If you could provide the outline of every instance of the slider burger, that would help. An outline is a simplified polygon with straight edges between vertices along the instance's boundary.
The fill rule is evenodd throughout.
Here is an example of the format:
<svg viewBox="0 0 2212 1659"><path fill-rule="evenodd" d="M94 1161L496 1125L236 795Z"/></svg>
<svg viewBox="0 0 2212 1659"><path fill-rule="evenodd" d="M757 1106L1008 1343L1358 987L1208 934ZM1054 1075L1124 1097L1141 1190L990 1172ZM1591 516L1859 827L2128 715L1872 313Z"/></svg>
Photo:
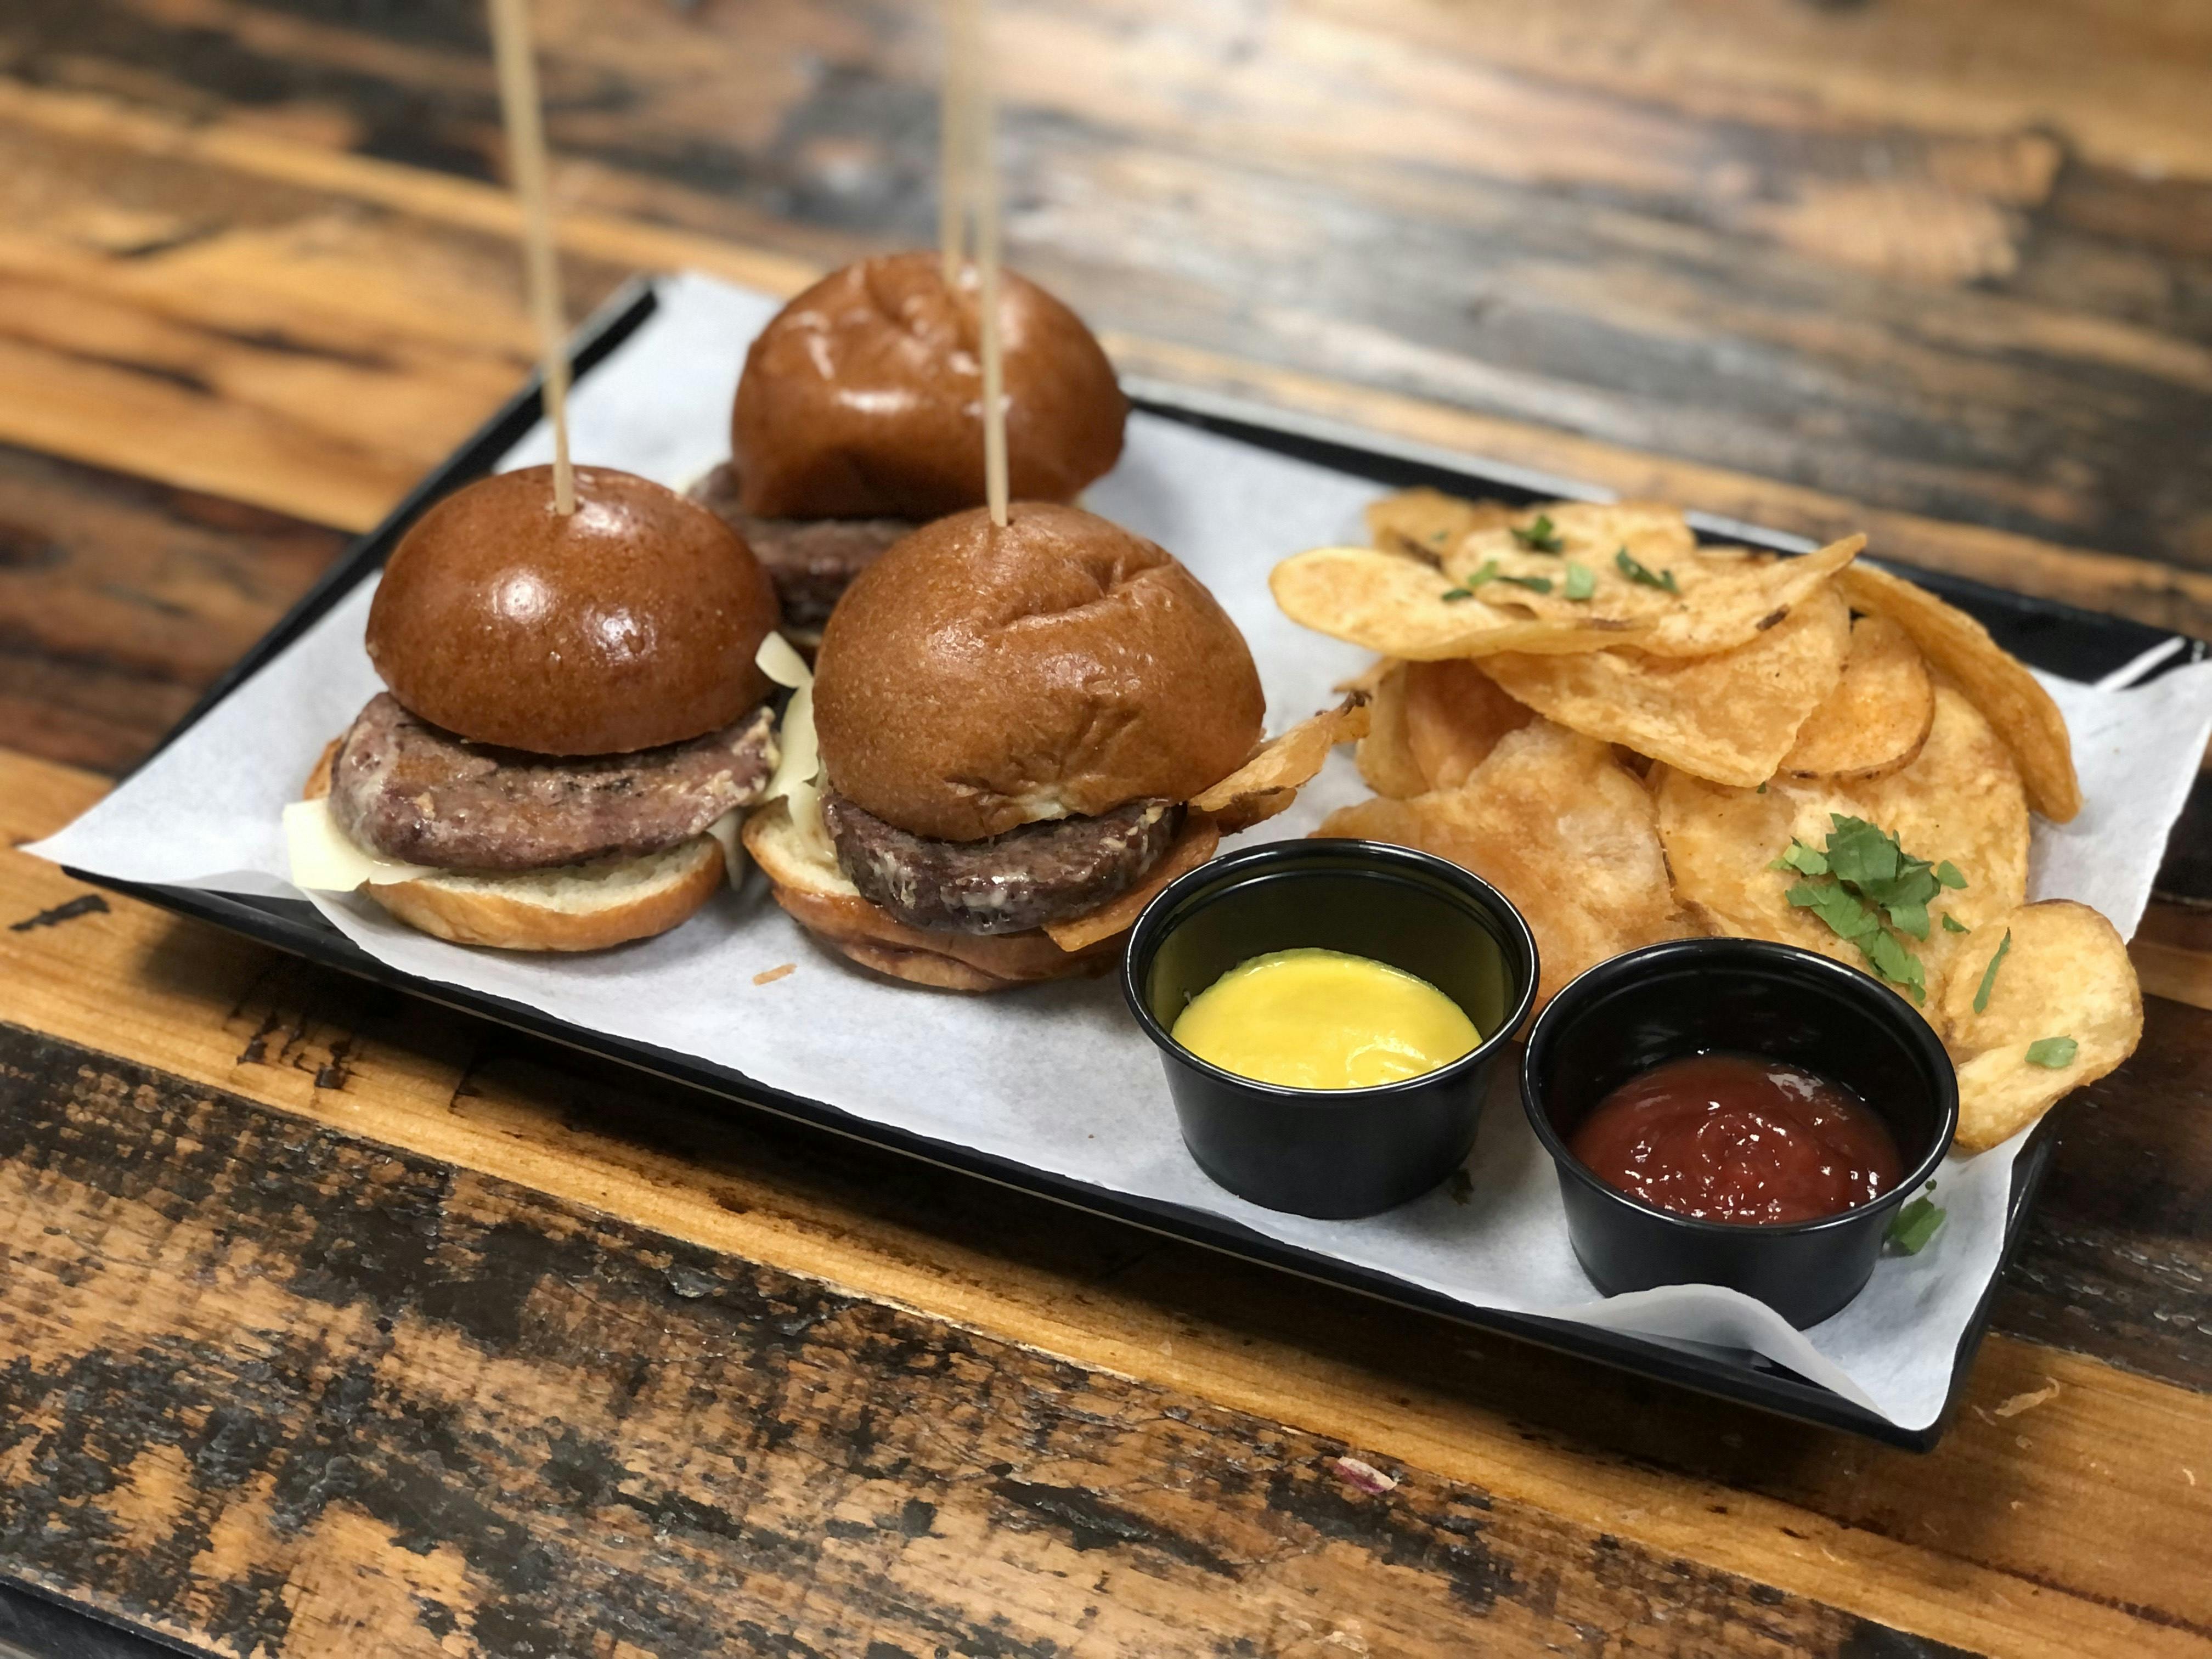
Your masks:
<svg viewBox="0 0 2212 1659"><path fill-rule="evenodd" d="M691 492L740 533L769 571L793 635L811 643L848 581L892 544L926 521L982 504L985 479L977 278L971 266L948 289L938 254L915 252L869 258L832 273L789 302L750 345L734 398L731 460L708 475ZM1113 466L1121 453L1127 406L1107 356L1079 318L1041 288L1010 272L1001 274L1000 308L1011 493L1014 499L1066 503Z"/></svg>
<svg viewBox="0 0 2212 1659"><path fill-rule="evenodd" d="M787 754L778 798L748 817L744 839L784 908L821 939L862 965L920 985L977 992L1105 968L1143 905L1171 879L1209 858L1223 836L1281 811L1338 743L1364 730L1362 698L1310 720L1262 747L1262 688L1244 639L1207 589L1160 547L1079 508L1024 502L1000 528L981 509L942 519L897 543L855 579L825 629L811 688L796 696L783 723Z"/></svg>
<svg viewBox="0 0 2212 1659"><path fill-rule="evenodd" d="M759 799L779 760L767 678L755 661L776 619L771 584L741 539L711 514L663 487L617 470L576 468L574 514L556 513L550 467L486 477L439 502L409 531L390 559L370 609L366 650L386 685L318 763L304 801L285 812L296 885L366 892L402 921L454 942L528 950L593 949L665 932L696 910L724 879L733 814Z"/></svg>

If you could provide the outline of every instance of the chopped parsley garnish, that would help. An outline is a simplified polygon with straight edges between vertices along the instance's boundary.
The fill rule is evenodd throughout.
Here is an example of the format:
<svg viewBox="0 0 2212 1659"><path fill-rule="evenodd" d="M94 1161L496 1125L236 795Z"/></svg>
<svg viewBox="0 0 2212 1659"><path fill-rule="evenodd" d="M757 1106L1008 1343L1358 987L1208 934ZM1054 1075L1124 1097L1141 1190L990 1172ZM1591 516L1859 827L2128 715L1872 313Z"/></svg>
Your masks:
<svg viewBox="0 0 2212 1659"><path fill-rule="evenodd" d="M1475 590L1492 581L1500 581L1540 593L1549 593L1553 586L1552 579L1543 576L1523 576L1502 573L1496 560L1489 560L1471 574L1462 579L1460 585L1441 593L1444 601L1460 601L1474 597Z"/></svg>
<svg viewBox="0 0 2212 1659"><path fill-rule="evenodd" d="M1965 933L1971 931L1967 926L1960 922L1954 916L1947 912L1943 914L1941 919L1945 931L1955 933Z"/></svg>
<svg viewBox="0 0 2212 1659"><path fill-rule="evenodd" d="M1926 1000L1923 964L1899 935L1925 940L1930 933L1928 904L1947 884L1936 866L1905 852L1896 836L1863 819L1832 812L1832 828L1823 849L1795 840L1769 867L1807 878L1790 886L1786 896L1792 907L1809 910L1837 935L1856 944L1880 976L1901 988L1917 1004ZM1942 866L1957 877L1954 866Z"/></svg>
<svg viewBox="0 0 2212 1659"><path fill-rule="evenodd" d="M1527 527L1513 526L1511 532L1514 538L1523 548L1548 554L1558 554L1563 552L1565 544L1547 514L1540 514Z"/></svg>
<svg viewBox="0 0 2212 1659"><path fill-rule="evenodd" d="M2078 1050L2078 1044L2073 1037L2063 1035L2039 1039L2028 1046L2026 1057L2029 1064L2050 1069L2061 1069L2072 1062Z"/></svg>
<svg viewBox="0 0 2212 1659"><path fill-rule="evenodd" d="M2010 949L2011 935L2008 928L1987 964L1972 1002L1973 1012L1978 1014L1986 1011L2000 966Z"/></svg>
<svg viewBox="0 0 2212 1659"><path fill-rule="evenodd" d="M1922 1194L1905 1203L1894 1215L1886 1234L1887 1242L1900 1254L1916 1255L1929 1242L1946 1219L1948 1213L1924 1194L1934 1189L1936 1183L1930 1181Z"/></svg>
<svg viewBox="0 0 2212 1659"><path fill-rule="evenodd" d="M1571 561L1565 563L1564 596L1568 600L1584 601L1591 599L1595 591L1595 574L1587 566Z"/></svg>
<svg viewBox="0 0 2212 1659"><path fill-rule="evenodd" d="M1622 574L1634 582L1679 594L1680 591L1672 569L1666 569L1656 574L1636 559L1624 544L1615 552L1614 563Z"/></svg>
<svg viewBox="0 0 2212 1659"><path fill-rule="evenodd" d="M1489 560L1471 574L1462 579L1460 585L1444 592L1440 597L1446 601L1458 601L1473 598L1476 589L1499 577L1500 572L1497 560Z"/></svg>

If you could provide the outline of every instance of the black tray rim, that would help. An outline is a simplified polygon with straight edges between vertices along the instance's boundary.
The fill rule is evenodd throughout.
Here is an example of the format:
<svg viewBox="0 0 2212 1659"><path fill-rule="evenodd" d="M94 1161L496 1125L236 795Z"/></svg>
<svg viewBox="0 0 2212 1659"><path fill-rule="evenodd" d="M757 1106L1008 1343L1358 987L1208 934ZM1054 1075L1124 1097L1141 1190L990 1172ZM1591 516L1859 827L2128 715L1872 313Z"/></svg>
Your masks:
<svg viewBox="0 0 2212 1659"><path fill-rule="evenodd" d="M1163 1237L1794 1420L1923 1453L1939 1444L1958 1407L2002 1279L2013 1261L2057 1145L2053 1120L2046 1117L2015 1160L2000 1259L1958 1342L1944 1407L1926 1427L1909 1429L1767 1360L1705 1352L1569 1321L1475 1305L1377 1271L1276 1240L1223 1217L1118 1191L860 1117L824 1102L769 1088L738 1072L673 1051L573 1025L522 1004L392 969L355 945L304 901L257 898L202 888L119 880L64 866L74 878L222 928L368 982L599 1057L766 1115L870 1145ZM1133 409L1385 483L1430 482L1522 499L1607 499L1609 493L1587 483L1206 392L1133 378L1125 381ZM263 637L224 673L118 784L118 787L244 684L382 564L403 532L432 502L489 471L540 419L541 385L535 374L378 525L355 541ZM1893 565L1982 612L2009 611L2126 637L2141 647L2181 637L2185 647L2135 683L2212 655L2206 641L1957 577ZM658 309L658 276L629 281L579 328L571 346L577 382L609 359ZM1799 554L1814 545L1806 538L1709 514L1691 514L1699 536Z"/></svg>

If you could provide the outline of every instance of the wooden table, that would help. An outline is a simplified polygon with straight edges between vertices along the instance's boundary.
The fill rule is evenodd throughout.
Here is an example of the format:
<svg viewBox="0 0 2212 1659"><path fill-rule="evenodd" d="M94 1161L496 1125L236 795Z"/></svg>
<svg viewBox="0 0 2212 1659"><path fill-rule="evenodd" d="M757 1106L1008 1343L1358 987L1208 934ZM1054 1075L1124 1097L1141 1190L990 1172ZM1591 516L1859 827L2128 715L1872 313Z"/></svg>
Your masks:
<svg viewBox="0 0 2212 1659"><path fill-rule="evenodd" d="M2208 1653L2212 1641L2212 1014L2155 1000L2136 1059L2065 1108L2057 1168L1948 1439L1924 1459L1795 1426L1291 1280L728 1110L170 918L0 854L0 1579L196 1649L239 1655L1166 1655ZM1099 322L1122 364L1814 533L1867 526L1882 553L2212 633L2212 12L2159 0L1001 0L1012 231L1018 260ZM477 8L199 0L16 0L0 17L0 816L12 846L89 804L336 554L519 381L529 356ZM633 269L692 264L778 289L860 248L929 234L933 47L926 9L837 0L543 3L572 303L580 309ZM37 1602L3 1601L0 1640L83 1653L139 1650Z"/></svg>

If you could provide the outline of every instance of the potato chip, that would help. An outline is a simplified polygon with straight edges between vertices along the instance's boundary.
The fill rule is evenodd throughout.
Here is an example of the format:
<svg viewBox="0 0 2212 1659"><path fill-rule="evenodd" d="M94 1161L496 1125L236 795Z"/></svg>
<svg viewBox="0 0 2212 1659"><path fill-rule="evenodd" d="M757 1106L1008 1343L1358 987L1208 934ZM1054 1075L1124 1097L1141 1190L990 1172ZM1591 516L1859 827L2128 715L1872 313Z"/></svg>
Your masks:
<svg viewBox="0 0 2212 1659"><path fill-rule="evenodd" d="M1938 1024L1958 1072L1961 1109L1956 1144L1964 1151L1978 1151L1996 1145L2035 1121L2064 1095L2112 1072L2132 1053L2142 1032L2143 1013L2140 988L2124 944L2106 918L2086 906L2066 900L2021 906L1982 927L1960 955L1942 994Z"/></svg>
<svg viewBox="0 0 2212 1659"><path fill-rule="evenodd" d="M1337 707L1310 716L1262 745L1241 768L1191 800L1192 810L1210 818L1224 835L1237 833L1276 815L1291 805L1299 788L1318 774L1334 746L1362 738L1369 730L1368 696L1353 692Z"/></svg>
<svg viewBox="0 0 2212 1659"><path fill-rule="evenodd" d="M1407 677L1412 665L1386 658L1378 666L1383 672L1363 678L1370 688L1368 734L1358 741L1355 757L1363 779L1376 794L1398 799L1423 793L1429 786L1412 750L1406 721Z"/></svg>
<svg viewBox="0 0 2212 1659"><path fill-rule="evenodd" d="M1512 521L1516 511L1503 502L1468 501L1425 487L1406 490L1371 503L1364 511L1370 538L1376 548L1436 562L1455 544L1473 531Z"/></svg>
<svg viewBox="0 0 2212 1659"><path fill-rule="evenodd" d="M1526 726L1535 716L1534 711L1510 697L1472 660L1410 664L1405 682L1405 721L1409 751L1426 789L1456 787L1486 758L1505 733Z"/></svg>
<svg viewBox="0 0 2212 1659"><path fill-rule="evenodd" d="M1978 621L1929 592L1887 572L1861 565L1844 574L1844 595L1856 610L1892 620L1909 634L1931 665L1956 682L1996 730L2017 762L2033 810L2052 822L2066 823L2078 814L2082 801L2064 720L2053 700L2023 665L2000 647Z"/></svg>
<svg viewBox="0 0 2212 1659"><path fill-rule="evenodd" d="M1614 627L1641 623L1647 629L1627 642L1659 656L1705 656L1740 646L1774 626L1854 558L1865 539L1856 536L1795 559L1729 548L1697 548L1678 512L1646 507L1561 503L1546 509L1558 553L1528 545L1514 527L1478 532L1465 538L1443 560L1444 573L1493 609L1568 623L1579 618Z"/></svg>
<svg viewBox="0 0 2212 1659"><path fill-rule="evenodd" d="M1830 583L1809 592L1779 623L1731 650L1698 658L1655 656L1634 648L1552 658L1505 653L1485 659L1482 671L1513 697L1553 720L1595 738L1620 744L1697 778L1749 787L1767 781L1794 744L1803 724L1841 681L1851 633L1848 608Z"/></svg>
<svg viewBox="0 0 2212 1659"><path fill-rule="evenodd" d="M1528 919L1542 960L1538 1006L1583 969L1620 952L1696 930L1677 912L1646 791L1615 763L1607 746L1541 720L1505 735L1462 786L1401 800L1378 799L1340 810L1325 821L1317 834L1369 838L1421 848L1458 863L1495 884Z"/></svg>
<svg viewBox="0 0 2212 1659"><path fill-rule="evenodd" d="M1972 935L1953 931L1942 918L1969 930L1981 928L2024 902L2029 824L2024 791L2008 752L1972 705L1955 690L1939 686L1930 732L1912 763L1880 778L1861 781L1777 777L1761 791L1718 786L1666 768L1655 779L1657 823L1680 901L1717 932L1795 944L1864 967L1868 957L1808 908L1791 905L1788 894L1808 878L1797 872L1771 867L1794 842L1824 848L1836 814L1863 819L1894 836L1906 854L1936 863L1949 861L1967 881L1964 889L1946 889L1928 906L1928 938L1902 940L1922 963L1931 1002L1960 943Z"/></svg>
<svg viewBox="0 0 2212 1659"><path fill-rule="evenodd" d="M1279 608L1301 625L1399 659L1428 660L1470 656L1507 648L1528 652L1586 651L1640 638L1647 625L1632 620L1613 621L1585 615L1547 620L1497 608L1476 597L1445 599L1446 592L1462 592L1437 570L1414 559L1362 548L1322 548L1300 554L1276 566L1269 583Z"/></svg>
<svg viewBox="0 0 2212 1659"><path fill-rule="evenodd" d="M1799 730L1796 744L1781 762L1781 769L1798 775L1863 779L1896 769L1917 755L1933 722L1934 688L1924 660L1905 630L1887 617L1865 614L1852 623L1842 680Z"/></svg>

